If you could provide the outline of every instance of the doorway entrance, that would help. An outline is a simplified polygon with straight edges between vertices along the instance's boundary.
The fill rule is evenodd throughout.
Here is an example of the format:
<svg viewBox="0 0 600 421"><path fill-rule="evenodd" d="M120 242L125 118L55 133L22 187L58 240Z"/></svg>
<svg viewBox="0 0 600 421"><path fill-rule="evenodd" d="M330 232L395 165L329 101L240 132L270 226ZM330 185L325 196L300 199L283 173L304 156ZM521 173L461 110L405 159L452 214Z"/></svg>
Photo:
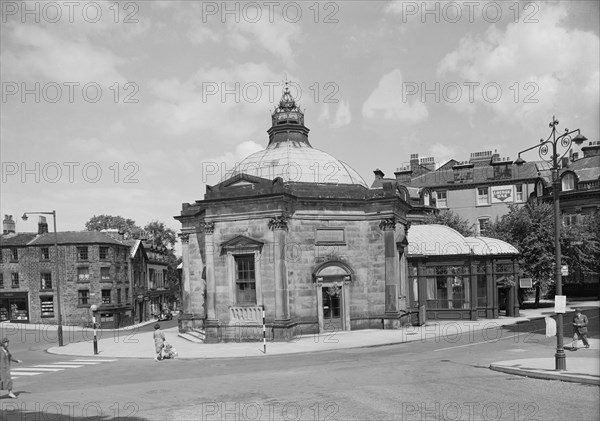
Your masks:
<svg viewBox="0 0 600 421"><path fill-rule="evenodd" d="M342 306L341 306L343 286L339 287L335 285L327 286L322 287L322 292L323 302L322 306L323 314L323 327L325 331L335 331L342 330Z"/></svg>

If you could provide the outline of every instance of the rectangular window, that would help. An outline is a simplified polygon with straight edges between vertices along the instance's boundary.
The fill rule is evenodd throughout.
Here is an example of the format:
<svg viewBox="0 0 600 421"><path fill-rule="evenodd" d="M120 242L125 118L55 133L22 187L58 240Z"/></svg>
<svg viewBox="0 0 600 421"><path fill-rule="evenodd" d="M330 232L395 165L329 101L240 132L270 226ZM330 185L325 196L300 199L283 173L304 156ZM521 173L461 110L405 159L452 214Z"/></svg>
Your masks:
<svg viewBox="0 0 600 421"><path fill-rule="evenodd" d="M515 185L515 198L517 202L522 202L524 201L524 197L523 184L519 184Z"/></svg>
<svg viewBox="0 0 600 421"><path fill-rule="evenodd" d="M52 282L51 273L49 272L45 272L41 273L41 283L40 288L41 290L45 290L52 289Z"/></svg>
<svg viewBox="0 0 600 421"><path fill-rule="evenodd" d="M110 281L111 277L110 276L110 267L101 267L101 280L104 281Z"/></svg>
<svg viewBox="0 0 600 421"><path fill-rule="evenodd" d="M477 205L488 205L489 203L489 188L487 187L480 187L478 188L477 189Z"/></svg>
<svg viewBox="0 0 600 421"><path fill-rule="evenodd" d="M563 226L566 226L577 225L578 221L578 215L576 214L563 214L562 217Z"/></svg>
<svg viewBox="0 0 600 421"><path fill-rule="evenodd" d="M77 255L79 260L88 260L88 247L86 246L82 247L77 247Z"/></svg>
<svg viewBox="0 0 600 421"><path fill-rule="evenodd" d="M89 296L89 291L87 290L78 290L78 305L86 305L88 304Z"/></svg>
<svg viewBox="0 0 600 421"><path fill-rule="evenodd" d="M101 291L102 299L102 303L105 304L110 304L111 302L111 290L109 289L104 289Z"/></svg>
<svg viewBox="0 0 600 421"><path fill-rule="evenodd" d="M117 288L117 304L121 304L122 300L121 291L120 287L118 290Z"/></svg>
<svg viewBox="0 0 600 421"><path fill-rule="evenodd" d="M0 273L0 288L4 288L4 282L3 275L4 274Z"/></svg>
<svg viewBox="0 0 600 421"><path fill-rule="evenodd" d="M478 219L478 226L479 234L483 236L485 236L488 231L490 223L490 219L488 218L482 218Z"/></svg>
<svg viewBox="0 0 600 421"><path fill-rule="evenodd" d="M436 201L438 209L439 208L446 208L447 206L447 191L438 191L436 195L437 197L437 201Z"/></svg>
<svg viewBox="0 0 600 421"><path fill-rule="evenodd" d="M47 247L41 247L40 252L40 259L43 260L49 260L50 258L49 252L49 248Z"/></svg>
<svg viewBox="0 0 600 421"><path fill-rule="evenodd" d="M156 287L155 283L156 281L156 273L154 269L149 269L149 288L151 289L155 289Z"/></svg>
<svg viewBox="0 0 600 421"><path fill-rule="evenodd" d="M109 247L101 246L99 248L99 257L101 260L105 260L108 259L108 253Z"/></svg>
<svg viewBox="0 0 600 421"><path fill-rule="evenodd" d="M256 304L255 266L254 255L241 255L235 256L236 270L236 300L237 304L246 305Z"/></svg>
<svg viewBox="0 0 600 421"><path fill-rule="evenodd" d="M40 297L41 305L41 317L54 317L54 305L53 296L42 296Z"/></svg>
<svg viewBox="0 0 600 421"><path fill-rule="evenodd" d="M77 270L77 278L79 282L89 282L90 278L89 268L87 267L78 267Z"/></svg>
<svg viewBox="0 0 600 421"><path fill-rule="evenodd" d="M128 303L129 303L130 299L129 298L129 288L125 288L125 302Z"/></svg>
<svg viewBox="0 0 600 421"><path fill-rule="evenodd" d="M16 248L12 248L11 251L11 261L18 261L18 249Z"/></svg>
<svg viewBox="0 0 600 421"><path fill-rule="evenodd" d="M345 244L345 237L344 228L316 228L315 242L318 244Z"/></svg>
<svg viewBox="0 0 600 421"><path fill-rule="evenodd" d="M12 274L11 272L11 284L12 288L19 288L19 275L17 272L13 272Z"/></svg>

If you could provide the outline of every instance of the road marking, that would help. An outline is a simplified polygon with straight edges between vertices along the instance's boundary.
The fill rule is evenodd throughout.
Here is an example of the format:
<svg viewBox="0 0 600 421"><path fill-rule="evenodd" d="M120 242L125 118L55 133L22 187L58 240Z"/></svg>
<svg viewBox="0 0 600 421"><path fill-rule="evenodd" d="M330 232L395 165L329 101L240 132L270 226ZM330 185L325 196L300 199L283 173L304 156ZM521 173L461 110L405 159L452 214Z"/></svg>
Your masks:
<svg viewBox="0 0 600 421"><path fill-rule="evenodd" d="M37 365L34 367L47 368L52 368L56 367L65 368L77 368L84 367L81 365L75 365L57 364L53 364L49 365Z"/></svg>
<svg viewBox="0 0 600 421"><path fill-rule="evenodd" d="M71 362L111 362L118 361L115 359L74 359L76 360L71 360Z"/></svg>
<svg viewBox="0 0 600 421"><path fill-rule="evenodd" d="M437 349L432 352L435 352L458 348L483 344L495 343L501 340L511 339L515 340L518 336L524 335L528 335L532 333L537 331L544 330L545 332L545 327L544 329L540 329L529 332L525 332L515 335L509 336L502 338L485 341L481 342L477 342L460 345L449 347Z"/></svg>
<svg viewBox="0 0 600 421"><path fill-rule="evenodd" d="M38 372L15 372L17 371L13 372L18 375L27 376L32 376L42 374L44 373ZM11 375L12 373L13 369L12 371L11 369Z"/></svg>
<svg viewBox="0 0 600 421"><path fill-rule="evenodd" d="M12 372L17 371L43 371L52 372L65 370L62 368L15 368L11 370Z"/></svg>

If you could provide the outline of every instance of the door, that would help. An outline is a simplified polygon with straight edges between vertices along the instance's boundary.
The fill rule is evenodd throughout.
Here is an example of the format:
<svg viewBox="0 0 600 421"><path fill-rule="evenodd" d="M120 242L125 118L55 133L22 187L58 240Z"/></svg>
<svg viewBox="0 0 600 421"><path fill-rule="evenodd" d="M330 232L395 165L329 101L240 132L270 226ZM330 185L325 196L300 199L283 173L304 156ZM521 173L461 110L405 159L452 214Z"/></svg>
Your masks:
<svg viewBox="0 0 600 421"><path fill-rule="evenodd" d="M322 287L323 307L323 328L327 331L336 330L342 330L342 314L341 307L342 287L332 286L330 287Z"/></svg>

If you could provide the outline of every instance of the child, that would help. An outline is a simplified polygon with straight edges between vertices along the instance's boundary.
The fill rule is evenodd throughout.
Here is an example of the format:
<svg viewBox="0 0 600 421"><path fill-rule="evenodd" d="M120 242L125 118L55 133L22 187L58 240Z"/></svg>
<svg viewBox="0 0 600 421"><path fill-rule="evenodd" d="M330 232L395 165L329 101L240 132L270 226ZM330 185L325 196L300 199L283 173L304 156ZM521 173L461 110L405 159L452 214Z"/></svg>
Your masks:
<svg viewBox="0 0 600 421"><path fill-rule="evenodd" d="M161 352L161 355L162 359L173 359L178 356L178 354L176 350L170 343L166 342L165 342Z"/></svg>

